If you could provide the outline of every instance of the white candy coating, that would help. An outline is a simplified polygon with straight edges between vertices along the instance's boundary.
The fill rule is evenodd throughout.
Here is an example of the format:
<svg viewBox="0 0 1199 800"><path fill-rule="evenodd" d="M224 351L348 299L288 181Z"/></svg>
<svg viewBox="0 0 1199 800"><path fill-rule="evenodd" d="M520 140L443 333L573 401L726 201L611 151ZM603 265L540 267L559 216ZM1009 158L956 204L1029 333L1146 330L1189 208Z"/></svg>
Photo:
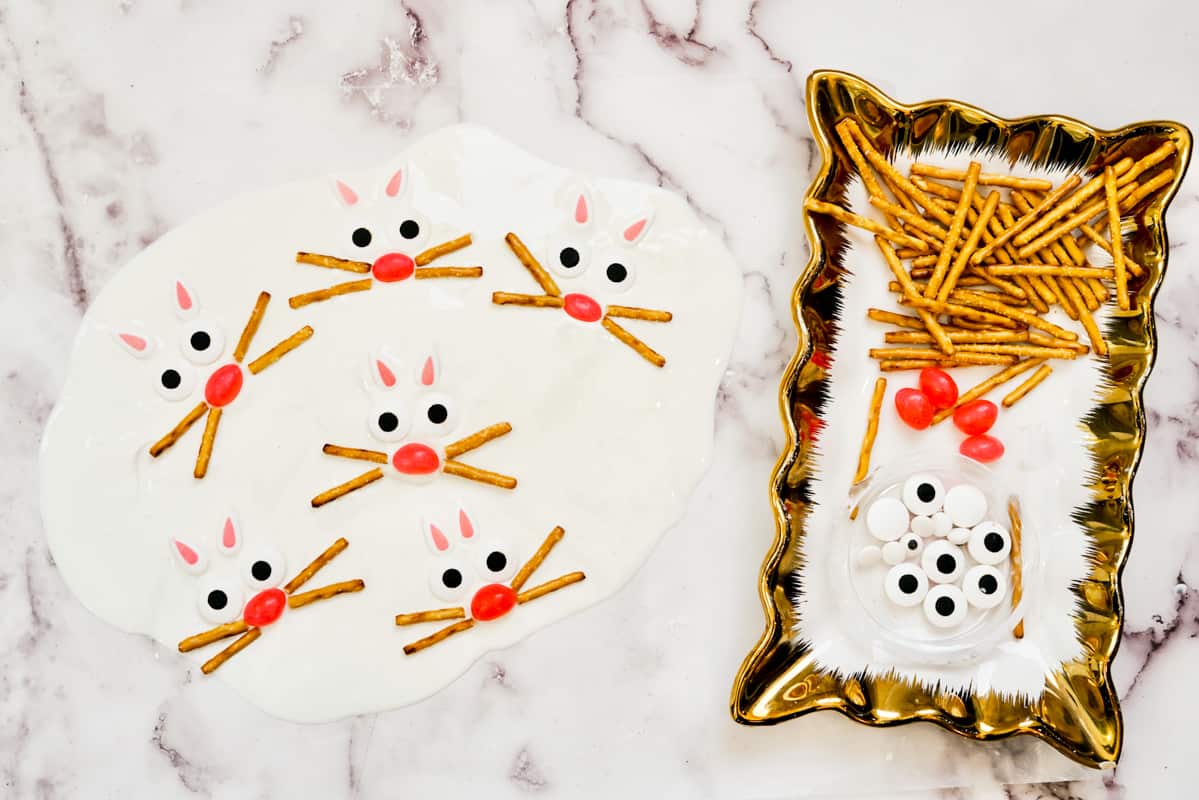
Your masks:
<svg viewBox="0 0 1199 800"><path fill-rule="evenodd" d="M934 534L935 527L932 518L928 516L915 516L911 522L911 531L920 537L925 538L931 538Z"/></svg>
<svg viewBox="0 0 1199 800"><path fill-rule="evenodd" d="M987 509L987 503L984 494L977 488L968 484L962 484L952 488L945 494L944 509L956 526L963 527L973 527L984 519Z"/></svg>
<svg viewBox="0 0 1199 800"><path fill-rule="evenodd" d="M881 541L895 541L908 530L909 516L907 509L899 499L892 497L883 497L874 501L868 509L866 515L866 526L872 536Z"/></svg>
<svg viewBox="0 0 1199 800"><path fill-rule="evenodd" d="M968 603L962 590L953 584L942 584L932 587L925 596L923 602L923 610L928 621L936 627L949 628L957 626L965 619L968 609Z"/></svg>
<svg viewBox="0 0 1199 800"><path fill-rule="evenodd" d="M959 547L945 540L933 540L927 544L921 556L921 565L928 576L934 583L951 583L957 581L963 574L967 567L965 554Z"/></svg>
<svg viewBox="0 0 1199 800"><path fill-rule="evenodd" d="M881 551L883 560L888 564L895 565L899 564L905 560L907 551L903 545L897 541L888 542L882 546Z"/></svg>
<svg viewBox="0 0 1199 800"><path fill-rule="evenodd" d="M918 559L924 548L924 540L913 531L904 535L898 542L903 550L905 560L910 559Z"/></svg>
<svg viewBox="0 0 1199 800"><path fill-rule="evenodd" d="M928 591L928 578L916 564L904 563L895 566L888 572L884 580L884 591L888 599L896 605L903 607L909 607L917 605L923 600Z"/></svg>
<svg viewBox="0 0 1199 800"><path fill-rule="evenodd" d="M969 541L972 529L956 527L950 530L947 536L948 541L957 545L964 545Z"/></svg>
<svg viewBox="0 0 1199 800"><path fill-rule="evenodd" d="M993 566L982 564L969 569L963 579L962 588L968 603L972 606L982 609L987 609L995 607L1003 601L1007 594L1008 585L1007 580L1003 574Z"/></svg>
<svg viewBox="0 0 1199 800"><path fill-rule="evenodd" d="M971 556L981 564L999 564L1008 558L1011 548L1011 537L1007 530L993 521L985 521L973 528L969 538L968 549Z"/></svg>
<svg viewBox="0 0 1199 800"><path fill-rule="evenodd" d="M945 498L945 492L943 484L934 476L928 474L918 473L910 477L905 481L902 491L903 501L907 508L914 514L929 515L940 510Z"/></svg>
<svg viewBox="0 0 1199 800"><path fill-rule="evenodd" d="M936 537L943 538L949 535L950 531L953 527L952 519L944 511L940 511L931 516L933 527L933 533Z"/></svg>
<svg viewBox="0 0 1199 800"><path fill-rule="evenodd" d="M873 545L868 545L859 550L855 557L855 564L859 567L868 567L879 563L882 559L881 549L877 546Z"/></svg>

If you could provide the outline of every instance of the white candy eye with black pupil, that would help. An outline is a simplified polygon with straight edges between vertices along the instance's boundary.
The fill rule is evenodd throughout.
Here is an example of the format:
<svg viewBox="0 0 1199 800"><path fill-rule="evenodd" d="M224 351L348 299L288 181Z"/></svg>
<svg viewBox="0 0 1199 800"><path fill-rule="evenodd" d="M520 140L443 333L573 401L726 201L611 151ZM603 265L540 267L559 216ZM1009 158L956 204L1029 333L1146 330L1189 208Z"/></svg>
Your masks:
<svg viewBox="0 0 1199 800"><path fill-rule="evenodd" d="M567 269L574 269L579 265L581 258L578 250L572 247L564 247L559 254L559 261L562 266Z"/></svg>
<svg viewBox="0 0 1199 800"><path fill-rule="evenodd" d="M888 599L893 603L902 607L909 607L917 605L922 601L928 590L928 578L918 565L907 563L902 563L890 568L884 580L884 591Z"/></svg>
<svg viewBox="0 0 1199 800"><path fill-rule="evenodd" d="M399 424L398 416L391 412L384 412L379 415L377 422L380 430L388 433L393 432L398 428Z"/></svg>
<svg viewBox="0 0 1199 800"><path fill-rule="evenodd" d="M229 601L226 592L220 589L212 589L206 597L206 601L210 609L220 612L226 609Z"/></svg>
<svg viewBox="0 0 1199 800"><path fill-rule="evenodd" d="M443 586L448 589L453 590L458 589L463 584L463 576L460 570L452 567L444 570L441 575L441 581Z"/></svg>
<svg viewBox="0 0 1199 800"><path fill-rule="evenodd" d="M373 238L371 231L364 227L359 227L352 232L351 239L354 245L360 248L368 247L371 243Z"/></svg>
<svg viewBox="0 0 1199 800"><path fill-rule="evenodd" d="M508 564L507 556L502 552L496 550L488 554L485 562L487 567L491 572L496 573L504 571Z"/></svg>
<svg viewBox="0 0 1199 800"><path fill-rule="evenodd" d="M252 553L243 557L242 563L244 580L248 586L255 590L260 590L276 586L283 581L285 569L285 560L281 553L271 547L263 546L258 548Z"/></svg>
<svg viewBox="0 0 1199 800"><path fill-rule="evenodd" d="M393 442L401 440L408 432L408 418L404 415L403 410L386 404L375 408L367 419L369 431L374 438L384 442Z"/></svg>
<svg viewBox="0 0 1199 800"><path fill-rule="evenodd" d="M926 545L921 556L921 565L930 579L936 583L952 583L962 576L965 570L965 557L961 550L955 545L945 540L934 540Z"/></svg>
<svg viewBox="0 0 1199 800"><path fill-rule="evenodd" d="M628 278L629 274L628 270L622 263L615 262L608 265L605 273L609 281L615 284L621 284Z"/></svg>
<svg viewBox="0 0 1199 800"><path fill-rule="evenodd" d="M172 401L180 400L190 395L194 382L194 371L187 364L178 364L163 368L156 377L155 382L156 388L163 397Z"/></svg>
<svg viewBox="0 0 1199 800"><path fill-rule="evenodd" d="M182 383L182 379L180 374L177 370L168 368L161 373L160 382L164 389L171 391L178 389Z"/></svg>
<svg viewBox="0 0 1199 800"><path fill-rule="evenodd" d="M399 234L405 239L409 240L417 238L421 234L421 229L419 224L416 220L408 219L403 221L399 227Z"/></svg>
<svg viewBox="0 0 1199 800"><path fill-rule="evenodd" d="M203 618L214 623L226 623L240 618L242 609L242 590L236 581L224 580L218 580L208 583L201 588L198 598L198 610Z"/></svg>
<svg viewBox="0 0 1199 800"><path fill-rule="evenodd" d="M945 628L957 627L965 618L968 611L968 606L964 593L956 585L948 584L942 584L932 588L925 597L923 603L923 609L927 620L936 627Z"/></svg>
<svg viewBox="0 0 1199 800"><path fill-rule="evenodd" d="M181 352L187 360L194 364L203 365L209 364L217 360L223 351L224 339L220 327L210 322L200 322L191 324L183 330L180 341Z"/></svg>
<svg viewBox="0 0 1199 800"><path fill-rule="evenodd" d="M943 504L945 492L943 485L936 477L928 474L918 474L910 477L905 481L902 491L903 502L911 513L919 515L931 515L939 511Z"/></svg>
<svg viewBox="0 0 1199 800"><path fill-rule="evenodd" d="M977 608L988 609L999 605L1005 598L1007 594L1007 578L994 567L987 565L977 565L968 571L963 580L963 591L969 604Z"/></svg>
<svg viewBox="0 0 1199 800"><path fill-rule="evenodd" d="M987 564L991 565L1000 563L1008 558L1011 548L1011 537L1006 529L992 521L984 521L973 528L967 545L970 555L981 564Z"/></svg>
<svg viewBox="0 0 1199 800"><path fill-rule="evenodd" d="M426 414L430 422L439 425L445 422L448 418L449 414L445 405L440 403L433 403L428 408Z"/></svg>

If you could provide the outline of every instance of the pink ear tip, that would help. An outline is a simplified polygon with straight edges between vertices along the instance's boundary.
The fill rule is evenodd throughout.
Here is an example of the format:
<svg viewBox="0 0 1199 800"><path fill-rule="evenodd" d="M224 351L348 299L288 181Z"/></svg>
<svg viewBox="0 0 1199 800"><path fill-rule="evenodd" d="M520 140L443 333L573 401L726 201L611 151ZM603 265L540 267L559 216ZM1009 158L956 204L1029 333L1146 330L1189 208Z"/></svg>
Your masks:
<svg viewBox="0 0 1199 800"><path fill-rule="evenodd" d="M222 536L222 543L224 547L229 548L234 547L237 541L236 528L231 518L226 518L223 529Z"/></svg>
<svg viewBox="0 0 1199 800"><path fill-rule="evenodd" d="M431 386L435 380L435 367L433 358L431 356L426 358L421 373L421 383L426 386Z"/></svg>
<svg viewBox="0 0 1199 800"><path fill-rule="evenodd" d="M396 383L395 373L381 360L377 359L375 363L380 380L385 387L393 387Z"/></svg>
<svg viewBox="0 0 1199 800"><path fill-rule="evenodd" d="M174 544L181 558L189 565L194 565L198 563L199 559L198 553L187 545L179 540L175 540Z"/></svg>
<svg viewBox="0 0 1199 800"><path fill-rule="evenodd" d="M443 551L449 549L449 542L441 530L435 525L430 524L430 531L434 545L438 550Z"/></svg>
<svg viewBox="0 0 1199 800"><path fill-rule="evenodd" d="M353 205L358 201L358 196L351 187L339 180L336 183L336 187L341 197L346 204Z"/></svg>
<svg viewBox="0 0 1199 800"><path fill-rule="evenodd" d="M403 170L397 170L391 178L388 183L385 190L387 195L390 197L395 197L398 195L402 185L403 175Z"/></svg>
<svg viewBox="0 0 1199 800"><path fill-rule="evenodd" d="M459 510L459 522L461 534L464 538L472 538L474 534L474 530L472 522L464 510Z"/></svg>
<svg viewBox="0 0 1199 800"><path fill-rule="evenodd" d="M193 301L189 292L182 282L177 281L175 286L177 303L182 310L186 311L192 309Z"/></svg>
<svg viewBox="0 0 1199 800"><path fill-rule="evenodd" d="M647 225L647 219L641 219L636 222L625 230L624 237L627 241L631 242L637 239Z"/></svg>
<svg viewBox="0 0 1199 800"><path fill-rule="evenodd" d="M147 342L144 338L128 333L120 333L119 338L130 347L138 351L144 351L147 346Z"/></svg>
<svg viewBox="0 0 1199 800"><path fill-rule="evenodd" d="M580 194L577 198L575 210L575 218L576 222L581 224L587 222L588 216L588 209L586 199L584 195Z"/></svg>

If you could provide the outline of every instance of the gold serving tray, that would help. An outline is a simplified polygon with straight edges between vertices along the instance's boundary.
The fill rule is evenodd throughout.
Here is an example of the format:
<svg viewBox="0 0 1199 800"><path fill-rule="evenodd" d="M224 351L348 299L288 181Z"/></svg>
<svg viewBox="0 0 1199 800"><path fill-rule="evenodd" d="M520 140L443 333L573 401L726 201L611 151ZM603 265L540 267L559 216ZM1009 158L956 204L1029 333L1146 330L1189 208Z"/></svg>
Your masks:
<svg viewBox="0 0 1199 800"><path fill-rule="evenodd" d="M1170 139L1178 151L1158 168L1174 168L1174 183L1132 212L1140 221L1126 247L1149 272L1134 285L1140 302L1129 313L1116 311L1105 333L1112 349L1106 371L1110 384L1082 424L1095 436L1091 502L1075 511L1095 547L1089 578L1075 588L1078 599L1076 627L1086 655L1048 678L1043 695L1034 704L1020 703L993 694L937 693L893 677L837 676L821 671L813 661L811 643L796 636L792 583L809 508L809 481L814 474L809 441L829 395L824 355L836 352L838 324L858 324L856 319L838 320L843 233L842 224L826 216L802 215L812 254L795 286L792 299L799 344L780 384L780 409L788 441L771 477L770 494L776 525L775 536L759 575L759 591L766 617L766 631L741 666L732 690L731 713L739 723L773 724L821 709L834 709L867 725L886 726L925 720L979 741L1030 732L1084 765L1099 767L1116 762L1123 742L1121 715L1109 672L1123 620L1120 574L1132 537L1133 515L1130 490L1146 431L1141 390L1154 361L1156 342L1152 304L1165 273L1168 248L1163 215L1185 172L1191 149L1191 134L1182 124L1143 121L1114 131L1099 130L1073 119L1052 115L1006 120L964 103L942 100L904 106L852 74L818 70L807 78L807 110L823 161L806 197L840 203L854 169L833 130L838 120L851 115L883 152L945 148L1004 155L1011 162L1094 172L1124 156L1141 157Z"/></svg>

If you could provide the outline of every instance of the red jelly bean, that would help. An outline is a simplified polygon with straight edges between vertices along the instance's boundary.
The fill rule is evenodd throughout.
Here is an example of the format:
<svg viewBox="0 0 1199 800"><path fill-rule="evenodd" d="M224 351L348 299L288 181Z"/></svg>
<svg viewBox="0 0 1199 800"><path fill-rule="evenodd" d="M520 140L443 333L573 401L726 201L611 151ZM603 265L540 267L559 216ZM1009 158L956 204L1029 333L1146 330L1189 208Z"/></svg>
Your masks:
<svg viewBox="0 0 1199 800"><path fill-rule="evenodd" d="M934 412L933 406L928 397L918 390L913 388L903 388L897 392L894 399L897 412L901 419L912 428L922 430L930 425Z"/></svg>
<svg viewBox="0 0 1199 800"><path fill-rule="evenodd" d="M952 407L957 400L959 395L958 387L952 377L945 371L935 368L926 368L921 371L919 378L919 387L936 409L946 409Z"/></svg>
<svg viewBox="0 0 1199 800"><path fill-rule="evenodd" d="M1005 451L1004 444L994 437L989 435L973 435L964 440L960 446L959 451L962 455L980 462L992 462L1002 457Z"/></svg>
<svg viewBox="0 0 1199 800"><path fill-rule="evenodd" d="M953 415L954 423L963 433L973 436L985 433L994 425L998 412L998 407L991 401L979 399L964 404L955 410Z"/></svg>

